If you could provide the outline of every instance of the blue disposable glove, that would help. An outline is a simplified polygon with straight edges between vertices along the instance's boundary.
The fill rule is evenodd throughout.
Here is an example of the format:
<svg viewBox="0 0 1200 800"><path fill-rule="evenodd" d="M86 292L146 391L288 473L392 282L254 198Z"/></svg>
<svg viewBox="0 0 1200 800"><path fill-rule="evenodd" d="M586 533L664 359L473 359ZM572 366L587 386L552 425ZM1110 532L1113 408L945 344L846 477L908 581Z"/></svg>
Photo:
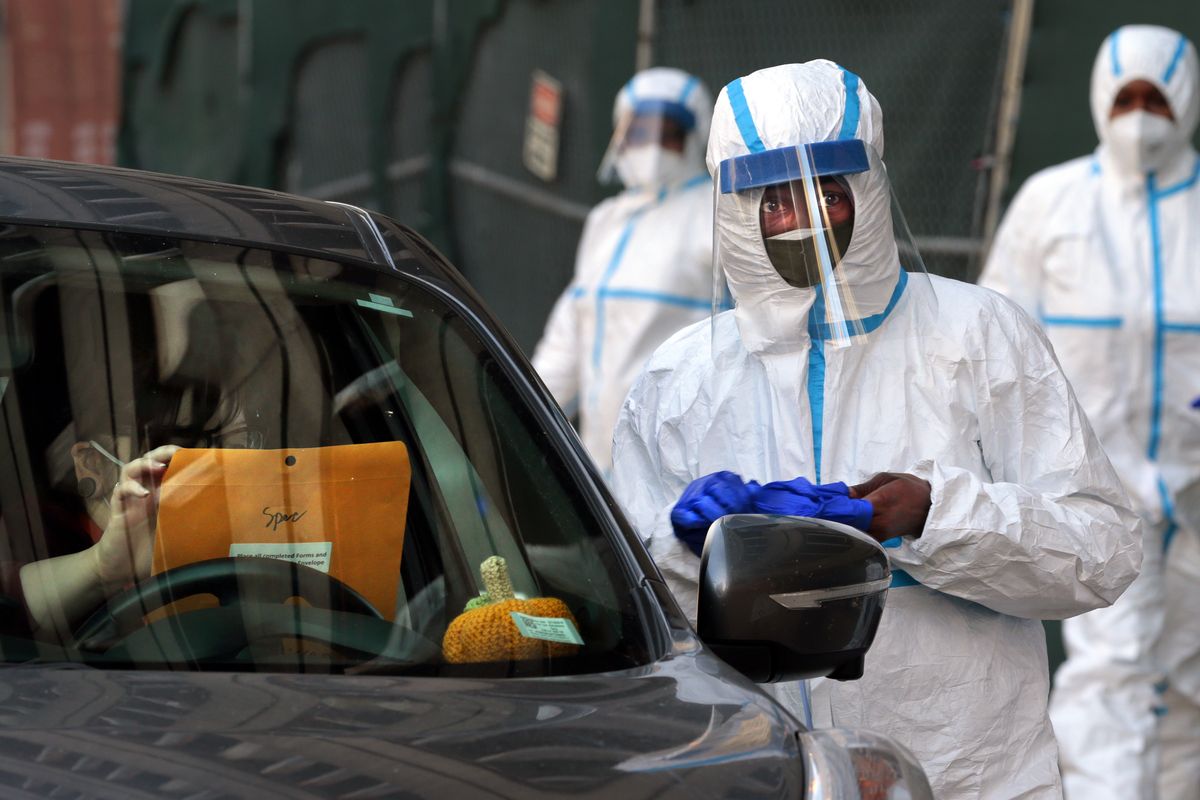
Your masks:
<svg viewBox="0 0 1200 800"><path fill-rule="evenodd" d="M873 514L873 507L869 501L849 497L847 485L841 482L825 484L813 484L803 476L792 480L764 484L755 494L755 508L761 513L769 513L811 517L843 523L864 531L869 528Z"/></svg>
<svg viewBox="0 0 1200 800"><path fill-rule="evenodd" d="M721 471L698 478L687 487L673 508L670 516L675 535L696 555L700 556L708 529L714 521L728 514L754 512L752 488L747 486L737 474L727 471Z"/></svg>
<svg viewBox="0 0 1200 800"><path fill-rule="evenodd" d="M819 508L822 498L819 488L802 476L789 481L779 481L762 485L755 494L755 511L762 513L812 517Z"/></svg>

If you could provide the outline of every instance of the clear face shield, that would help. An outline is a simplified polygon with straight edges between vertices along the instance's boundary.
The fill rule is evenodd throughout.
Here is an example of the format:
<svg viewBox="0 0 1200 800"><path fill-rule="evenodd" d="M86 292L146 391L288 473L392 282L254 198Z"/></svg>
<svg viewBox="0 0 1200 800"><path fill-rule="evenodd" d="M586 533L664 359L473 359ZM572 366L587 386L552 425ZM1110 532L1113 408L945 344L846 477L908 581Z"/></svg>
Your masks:
<svg viewBox="0 0 1200 800"><path fill-rule="evenodd" d="M618 180L628 188L664 185L691 176L685 155L688 134L695 128L696 120L691 111L681 104L668 101L640 101L619 118L597 174L601 183L611 183Z"/></svg>
<svg viewBox="0 0 1200 800"><path fill-rule="evenodd" d="M887 325L888 317L900 302L924 304L933 313L937 303L923 262L892 193L883 163L861 140L842 140L778 149L723 160L715 189L713 314L729 307L729 289L735 302L777 307L789 291L808 290L794 295L794 309L808 308L808 334L835 346L847 346L895 335L907 335L912 326Z"/></svg>

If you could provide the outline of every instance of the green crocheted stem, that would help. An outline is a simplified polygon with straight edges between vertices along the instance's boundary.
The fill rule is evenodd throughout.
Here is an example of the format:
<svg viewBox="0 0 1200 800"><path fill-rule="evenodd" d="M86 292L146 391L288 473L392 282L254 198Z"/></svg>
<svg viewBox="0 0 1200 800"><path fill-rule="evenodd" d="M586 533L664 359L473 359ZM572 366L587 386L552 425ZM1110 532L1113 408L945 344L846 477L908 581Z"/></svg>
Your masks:
<svg viewBox="0 0 1200 800"><path fill-rule="evenodd" d="M492 602L487 592L486 591L468 601L464 608L464 611L468 611L483 607L490 604Z"/></svg>

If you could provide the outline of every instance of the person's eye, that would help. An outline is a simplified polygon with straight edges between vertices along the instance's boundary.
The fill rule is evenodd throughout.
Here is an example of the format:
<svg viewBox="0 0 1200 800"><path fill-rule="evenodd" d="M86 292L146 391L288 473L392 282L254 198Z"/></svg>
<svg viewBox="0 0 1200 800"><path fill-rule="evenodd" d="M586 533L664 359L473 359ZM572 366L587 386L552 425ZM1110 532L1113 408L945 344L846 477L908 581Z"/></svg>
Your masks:
<svg viewBox="0 0 1200 800"><path fill-rule="evenodd" d="M837 206L842 200L841 195L837 193L827 192L823 195L823 200L827 208Z"/></svg>
<svg viewBox="0 0 1200 800"><path fill-rule="evenodd" d="M764 202L764 210L769 214L774 214L779 213L781 209L781 205L778 201L772 200L768 200Z"/></svg>

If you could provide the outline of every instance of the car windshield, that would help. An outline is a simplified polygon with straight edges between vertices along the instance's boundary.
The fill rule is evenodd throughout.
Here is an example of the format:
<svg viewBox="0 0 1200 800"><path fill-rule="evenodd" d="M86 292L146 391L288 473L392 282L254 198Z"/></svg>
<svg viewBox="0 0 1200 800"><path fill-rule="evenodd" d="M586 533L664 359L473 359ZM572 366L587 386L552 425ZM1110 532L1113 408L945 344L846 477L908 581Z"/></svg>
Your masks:
<svg viewBox="0 0 1200 800"><path fill-rule="evenodd" d="M646 662L649 651L634 578L543 427L497 358L455 306L416 279L339 261L247 247L61 228L8 226L0 235L0 570L0 658L9 664L72 662L111 668L359 672L450 675L533 676L609 670Z"/></svg>

